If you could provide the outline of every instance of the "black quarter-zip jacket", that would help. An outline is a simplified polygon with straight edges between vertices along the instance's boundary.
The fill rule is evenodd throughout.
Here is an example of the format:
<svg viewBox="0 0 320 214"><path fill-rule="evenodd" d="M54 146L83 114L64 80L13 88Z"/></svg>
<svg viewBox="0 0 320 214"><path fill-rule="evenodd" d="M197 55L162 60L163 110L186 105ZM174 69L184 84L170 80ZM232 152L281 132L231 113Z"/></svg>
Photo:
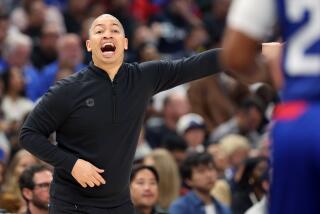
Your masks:
<svg viewBox="0 0 320 214"><path fill-rule="evenodd" d="M219 49L213 49L188 58L172 61L154 61L142 63L122 64L113 81L111 81L107 73L92 63L81 71L65 79L60 81L47 92L29 115L20 132L20 142L23 147L41 159L54 166L54 177L50 192L51 197L60 200L85 206L104 207L112 207L119 206L130 200L129 187L129 178L139 134L143 121L144 113L150 99L154 94L181 84L222 71L218 61ZM106 171L101 175L106 179L106 184L96 187L82 188L71 175L72 168L79 157ZM56 130L57 146L49 143L48 136Z"/></svg>

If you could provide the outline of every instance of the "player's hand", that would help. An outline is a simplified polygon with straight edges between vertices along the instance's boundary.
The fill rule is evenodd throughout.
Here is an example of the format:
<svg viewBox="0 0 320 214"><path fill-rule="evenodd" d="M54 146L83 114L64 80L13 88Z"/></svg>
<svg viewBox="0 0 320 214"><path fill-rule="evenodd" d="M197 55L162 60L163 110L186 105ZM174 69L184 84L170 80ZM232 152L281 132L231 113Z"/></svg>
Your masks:
<svg viewBox="0 0 320 214"><path fill-rule="evenodd" d="M86 188L88 186L90 187L99 186L106 183L105 179L99 174L104 172L105 171L94 166L94 165L87 161L80 159L78 159L73 167L72 171L71 172L72 175L82 187Z"/></svg>

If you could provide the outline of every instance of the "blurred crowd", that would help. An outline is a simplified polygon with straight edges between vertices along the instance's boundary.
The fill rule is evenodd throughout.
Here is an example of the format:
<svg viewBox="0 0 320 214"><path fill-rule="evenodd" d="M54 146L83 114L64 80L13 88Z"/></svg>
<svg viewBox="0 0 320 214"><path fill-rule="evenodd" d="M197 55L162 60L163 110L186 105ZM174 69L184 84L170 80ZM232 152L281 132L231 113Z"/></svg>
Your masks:
<svg viewBox="0 0 320 214"><path fill-rule="evenodd" d="M88 30L94 17L104 13L109 13L117 17L123 25L129 41L129 48L125 57L125 62L142 62L151 60L172 59L187 57L210 48L219 48L221 42L228 10L231 0L43 0L0 0L0 207L3 213L47 213L50 183L52 179L52 168L20 148L18 136L20 126L39 98L57 81L78 71L91 61L90 53L86 51L85 42L88 37ZM259 205L265 208L266 195L268 191L269 150L270 144L268 133L270 129L272 109L278 99L276 91L268 85L261 83L246 85L222 73L183 85L157 95L152 99L146 113L144 127L141 132L135 157L135 165L133 169L130 184L132 199L137 211L142 214L155 213L231 213L238 214L255 212L246 211L252 206Z"/></svg>

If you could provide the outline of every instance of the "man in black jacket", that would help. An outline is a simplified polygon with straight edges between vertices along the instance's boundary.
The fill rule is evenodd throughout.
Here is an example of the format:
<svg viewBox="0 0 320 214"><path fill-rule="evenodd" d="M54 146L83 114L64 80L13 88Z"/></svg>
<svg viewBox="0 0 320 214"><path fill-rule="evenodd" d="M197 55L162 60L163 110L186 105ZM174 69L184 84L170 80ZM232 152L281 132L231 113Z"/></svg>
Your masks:
<svg viewBox="0 0 320 214"><path fill-rule="evenodd" d="M81 71L59 82L46 93L28 117L21 131L20 137L21 145L36 156L54 166L54 177L50 192L51 196L50 213L134 213L129 192L129 178L137 142L145 111L150 98L156 93L190 81L204 77L221 71L218 61L219 50L210 50L188 58L174 61L157 61L129 64L123 62L124 52L128 46L128 41L125 36L122 24L114 17L108 14L104 14L95 19L90 29L90 36L86 44L88 51L92 52L93 62ZM56 130L58 146L49 143L48 136Z"/></svg>

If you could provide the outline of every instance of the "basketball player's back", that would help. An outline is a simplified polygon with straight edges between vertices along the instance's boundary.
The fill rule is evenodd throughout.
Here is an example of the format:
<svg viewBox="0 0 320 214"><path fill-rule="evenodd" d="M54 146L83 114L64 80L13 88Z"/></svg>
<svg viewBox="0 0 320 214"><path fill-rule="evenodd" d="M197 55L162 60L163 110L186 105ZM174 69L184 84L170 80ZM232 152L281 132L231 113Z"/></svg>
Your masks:
<svg viewBox="0 0 320 214"><path fill-rule="evenodd" d="M250 77L250 73L245 71L255 62L256 53L254 48L271 32L276 22L279 27L285 44L283 49L282 66L284 81L281 96L283 103L277 106L275 112L275 123L272 130L272 176L270 198L270 214L315 214L320 213L320 204L318 200L320 189L320 134L319 130L320 124L320 0L234 0L228 18L228 26L224 41L225 54L222 58L227 66L235 69L239 68L245 74Z"/></svg>
<svg viewBox="0 0 320 214"><path fill-rule="evenodd" d="M283 213L293 214L304 213L313 214L320 213L320 204L318 200L320 189L320 135L318 129L320 126L320 1L316 0L276 0L278 13L278 19L283 39L286 43L284 47L283 54L282 68L285 80L282 91L282 98L284 103L277 108L275 114L277 121L274 126L272 134L273 142L273 179L271 187L270 208L270 213L274 214Z"/></svg>

